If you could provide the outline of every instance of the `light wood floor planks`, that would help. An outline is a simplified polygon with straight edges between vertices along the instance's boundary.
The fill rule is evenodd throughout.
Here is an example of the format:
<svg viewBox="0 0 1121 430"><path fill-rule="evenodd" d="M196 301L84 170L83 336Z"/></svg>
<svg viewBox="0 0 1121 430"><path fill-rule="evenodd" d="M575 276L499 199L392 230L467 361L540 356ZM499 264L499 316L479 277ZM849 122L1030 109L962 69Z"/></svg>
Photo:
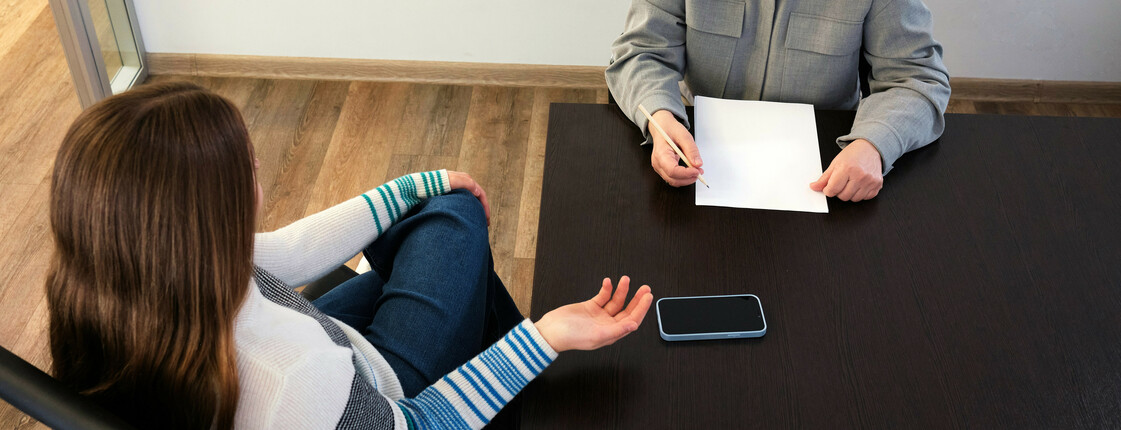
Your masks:
<svg viewBox="0 0 1121 430"><path fill-rule="evenodd" d="M269 231L328 207L408 172L442 168L467 171L486 188L492 209L491 242L497 270L523 313L529 311L549 104L555 102L607 103L607 89L471 86L401 83L155 76L150 81L187 80L209 88L230 99L241 109L262 164L260 178L267 197L259 228ZM42 289L50 247L47 217L47 197L52 158L67 128L80 110L47 1L0 0L0 201L0 297L0 344L44 369L50 364L46 346L47 311ZM981 102L954 99L950 102L949 112L1077 116L1121 116L1121 105ZM0 430L38 425L7 404L0 404Z"/></svg>
<svg viewBox="0 0 1121 430"><path fill-rule="evenodd" d="M0 273L0 345L44 369L50 364L46 344L47 312L43 289L47 259L51 250L48 232L47 199L49 188L49 171L58 145L70 123L81 111L53 19L46 1L8 0L0 4L0 267L4 268ZM27 416L0 401L0 428L42 427Z"/></svg>
<svg viewBox="0 0 1121 430"><path fill-rule="evenodd" d="M441 168L469 172L487 191L492 214L491 241L497 270L523 312L528 315L548 108L551 102L606 102L606 90L540 88L474 87L422 84L286 80L262 81L252 79L155 76L149 82L188 80L230 98L243 112L262 166L258 176L267 196L260 229L273 230L349 198L406 173Z"/></svg>

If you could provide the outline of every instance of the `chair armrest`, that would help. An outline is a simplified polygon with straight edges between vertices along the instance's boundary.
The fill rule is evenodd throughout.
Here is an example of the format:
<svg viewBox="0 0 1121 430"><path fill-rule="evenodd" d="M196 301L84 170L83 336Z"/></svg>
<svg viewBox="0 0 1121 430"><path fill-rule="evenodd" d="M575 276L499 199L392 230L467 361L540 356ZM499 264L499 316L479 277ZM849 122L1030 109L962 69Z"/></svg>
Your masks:
<svg viewBox="0 0 1121 430"><path fill-rule="evenodd" d="M350 279L358 276L358 273L348 267L343 265L317 280L306 285L300 293L309 301L313 301L337 286Z"/></svg>
<svg viewBox="0 0 1121 430"><path fill-rule="evenodd" d="M51 428L60 429L132 429L130 425L92 401L79 395L74 391L5 348L0 348L0 398Z"/></svg>

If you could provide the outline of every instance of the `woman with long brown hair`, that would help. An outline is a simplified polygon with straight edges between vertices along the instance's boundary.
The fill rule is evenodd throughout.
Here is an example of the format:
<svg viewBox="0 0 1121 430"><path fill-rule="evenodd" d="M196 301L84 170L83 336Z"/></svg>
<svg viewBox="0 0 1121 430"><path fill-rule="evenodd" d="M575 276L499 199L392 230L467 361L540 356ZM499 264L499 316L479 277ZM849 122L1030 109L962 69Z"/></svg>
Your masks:
<svg viewBox="0 0 1121 430"><path fill-rule="evenodd" d="M629 280L624 276L616 289L606 278L594 299L556 309L535 322L522 318L494 271L486 231L489 212L484 191L466 174L441 170L407 175L277 231L254 234L263 195L255 177L256 159L240 113L230 102L197 86L179 83L144 86L107 99L84 111L70 128L59 151L53 172L50 207L55 250L47 283L50 318L50 340L54 376L137 426L188 428L268 427L273 428L479 428L563 350L604 347L638 328L653 298L645 285L625 307ZM374 268L311 303L291 289L325 274L361 251Z"/></svg>

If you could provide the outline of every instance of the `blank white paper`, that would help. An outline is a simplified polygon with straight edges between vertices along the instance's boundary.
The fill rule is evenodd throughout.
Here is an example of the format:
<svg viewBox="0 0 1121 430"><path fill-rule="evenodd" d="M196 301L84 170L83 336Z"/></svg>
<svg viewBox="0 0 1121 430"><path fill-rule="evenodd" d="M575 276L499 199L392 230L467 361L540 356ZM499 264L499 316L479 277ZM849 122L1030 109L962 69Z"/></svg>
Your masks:
<svg viewBox="0 0 1121 430"><path fill-rule="evenodd" d="M696 186L696 205L828 213L828 206L824 194L810 189L808 185L822 175L813 105L755 101L727 100L698 96L695 99L695 140L703 161L704 176L711 188L705 187L698 182Z"/></svg>

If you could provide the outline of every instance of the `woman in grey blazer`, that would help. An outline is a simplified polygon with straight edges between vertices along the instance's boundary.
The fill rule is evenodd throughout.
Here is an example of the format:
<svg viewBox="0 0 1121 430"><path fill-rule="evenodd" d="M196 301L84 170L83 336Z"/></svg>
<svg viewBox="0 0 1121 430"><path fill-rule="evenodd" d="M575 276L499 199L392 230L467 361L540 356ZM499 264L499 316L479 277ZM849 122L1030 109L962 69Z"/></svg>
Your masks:
<svg viewBox="0 0 1121 430"><path fill-rule="evenodd" d="M625 31L612 45L613 59L606 73L607 83L618 104L654 145L650 164L672 186L692 185L704 165L688 127L679 81L694 94L722 98L807 103L826 109L857 109L857 116L850 133L836 140L844 148L812 188L843 200L859 201L875 197L882 186L883 177L902 154L932 142L942 133L944 112L950 93L949 78L942 61L942 47L932 36L932 15L920 0L633 0L626 20ZM637 108L642 103L698 168L679 167L676 155L657 133L649 133L645 116ZM872 65L869 80L871 95L861 100L858 71L860 54Z"/></svg>

